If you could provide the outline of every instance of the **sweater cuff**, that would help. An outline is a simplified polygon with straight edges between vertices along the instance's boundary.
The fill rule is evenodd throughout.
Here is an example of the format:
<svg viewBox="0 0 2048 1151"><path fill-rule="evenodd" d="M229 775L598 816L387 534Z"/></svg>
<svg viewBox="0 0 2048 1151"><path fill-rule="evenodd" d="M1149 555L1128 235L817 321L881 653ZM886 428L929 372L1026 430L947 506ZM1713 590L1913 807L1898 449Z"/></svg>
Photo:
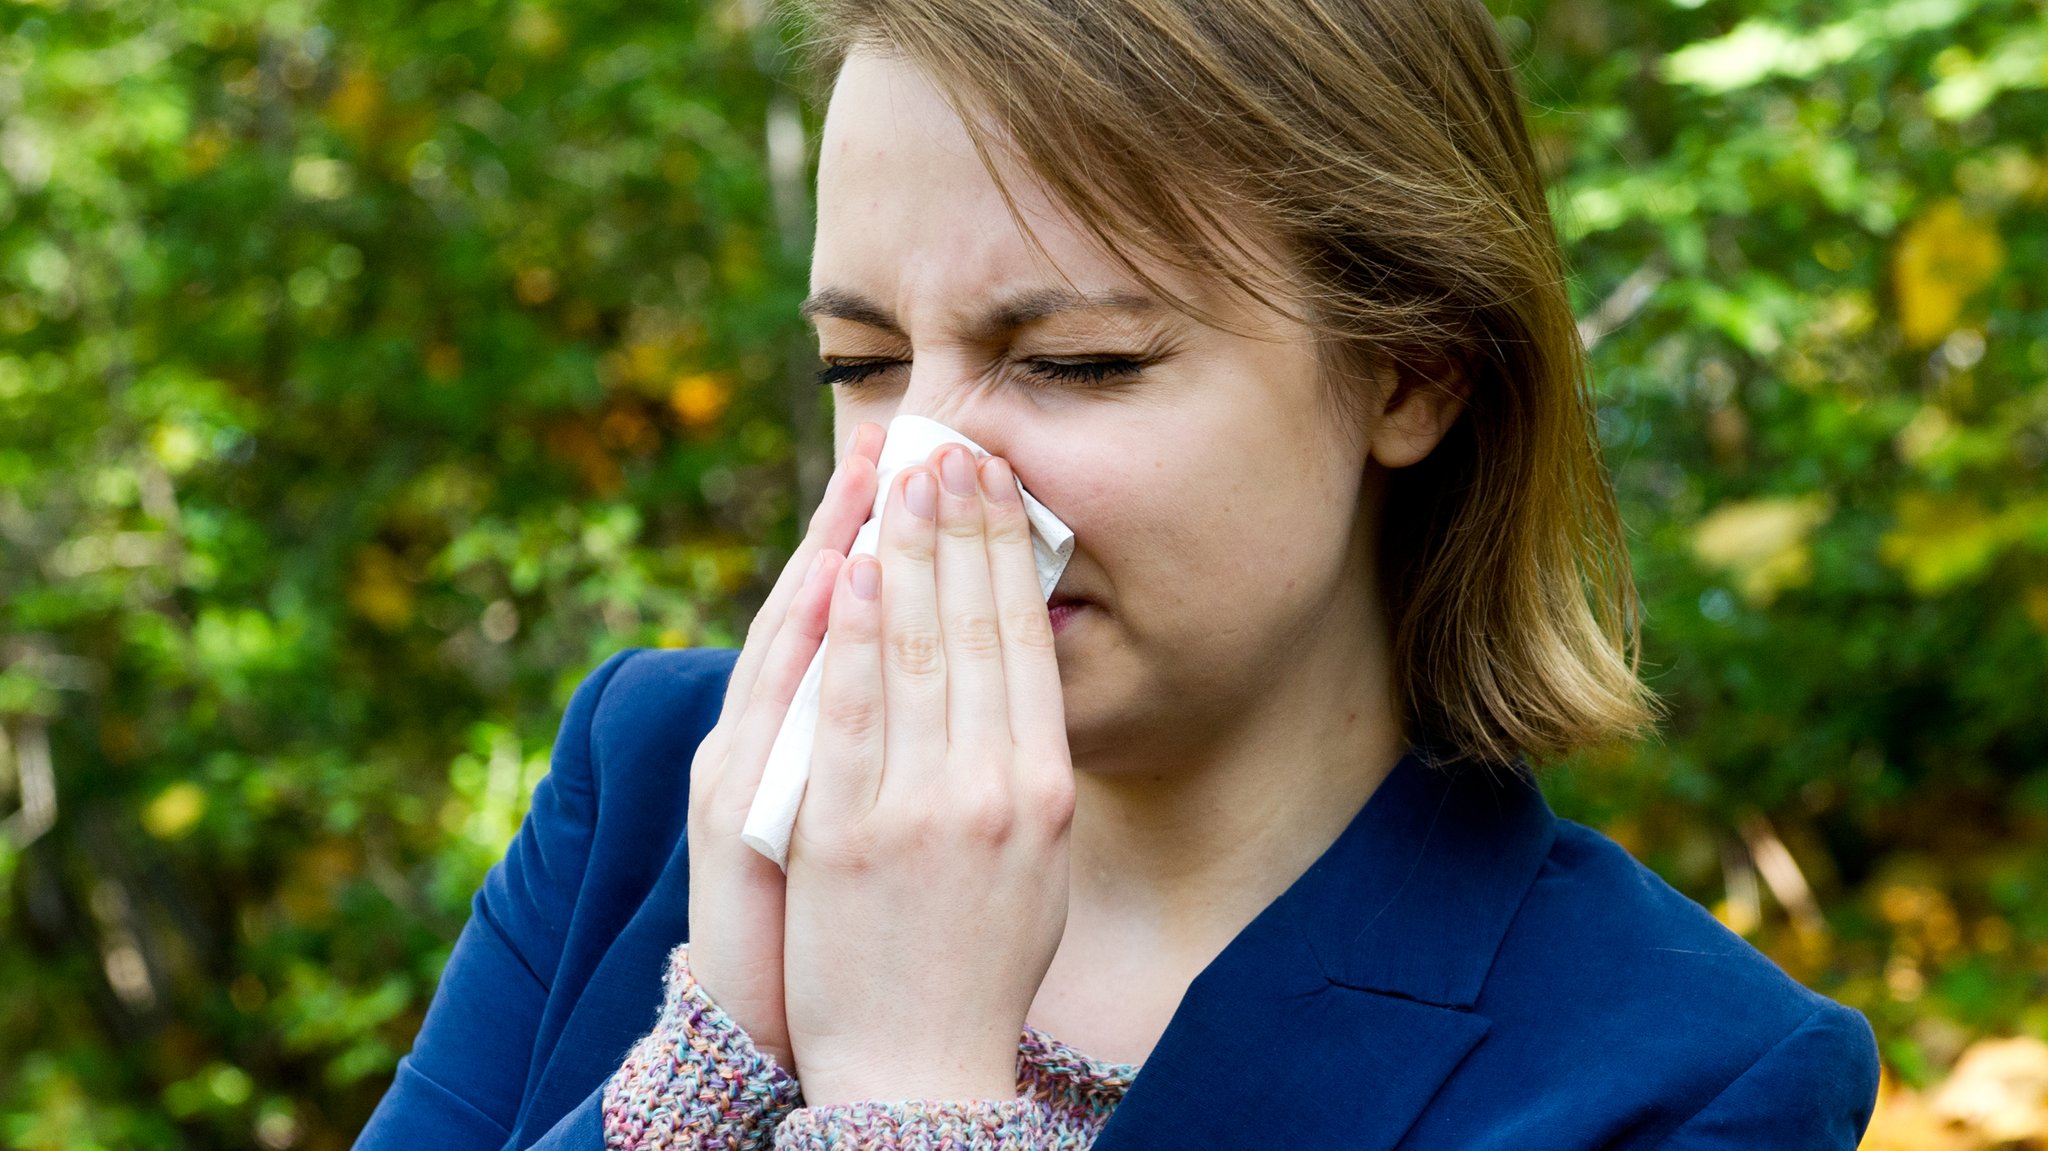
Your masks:
<svg viewBox="0 0 2048 1151"><path fill-rule="evenodd" d="M794 1109L774 1131L774 1151L1039 1151L1056 1145L1057 1118L1047 1103L1027 1096L1004 1100L874 1102L862 1101Z"/></svg>
<svg viewBox="0 0 2048 1151"><path fill-rule="evenodd" d="M603 1090L603 1123L606 1151L642 1151L713 1146L754 1151L771 1147L774 1126L801 1100L798 1081L757 1046L741 1026L717 1006L689 971L687 942L671 952L662 1007L653 1030L637 1042Z"/></svg>

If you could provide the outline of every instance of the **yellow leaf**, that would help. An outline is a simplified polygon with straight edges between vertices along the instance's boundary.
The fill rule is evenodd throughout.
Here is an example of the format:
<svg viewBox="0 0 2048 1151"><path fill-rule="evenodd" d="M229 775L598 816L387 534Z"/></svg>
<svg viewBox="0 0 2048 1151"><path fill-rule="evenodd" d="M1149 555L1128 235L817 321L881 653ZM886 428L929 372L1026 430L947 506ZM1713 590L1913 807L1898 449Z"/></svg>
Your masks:
<svg viewBox="0 0 2048 1151"><path fill-rule="evenodd" d="M1859 1151L1970 1151L1979 1144L1965 1133L1955 1129L1944 1119L1932 1111L1920 1095L1898 1082L1889 1068L1883 1068L1874 1112L1859 1146Z"/></svg>
<svg viewBox="0 0 2048 1151"><path fill-rule="evenodd" d="M2048 1044L2030 1036L1979 1041L1964 1051L1945 1080L1927 1099L1934 1113L1977 1132L1990 1144L2030 1143L2048 1136Z"/></svg>
<svg viewBox="0 0 2048 1151"><path fill-rule="evenodd" d="M1957 432L1954 422L1940 406L1930 404L1924 406L1896 435L1895 444L1902 459L1911 464L1918 465L1946 448L1956 440Z"/></svg>
<svg viewBox="0 0 2048 1151"><path fill-rule="evenodd" d="M607 448L642 456L649 454L659 447L660 437L656 427L636 403L621 403L608 410L601 419L599 425L599 437Z"/></svg>
<svg viewBox="0 0 2048 1151"><path fill-rule="evenodd" d="M156 427L152 433L150 445L158 461L170 475L175 476L183 474L198 462L204 451L199 435L192 429L182 424L166 423Z"/></svg>
<svg viewBox="0 0 2048 1151"><path fill-rule="evenodd" d="M513 12L508 29L512 41L532 55L544 57L553 55L564 45L566 37L559 21L551 11L540 3L527 2L518 5Z"/></svg>
<svg viewBox="0 0 2048 1151"><path fill-rule="evenodd" d="M1951 198L1939 202L1905 228L1893 253L1893 271L1901 334L1910 347L1933 347L1957 326L1968 300L1991 281L2003 262L2003 247L1997 232L1986 222L1967 214L1958 200Z"/></svg>
<svg viewBox="0 0 2048 1151"><path fill-rule="evenodd" d="M698 428L711 424L724 412L731 400L730 386L718 375L711 373L698 373L678 377L671 386L670 404L687 427Z"/></svg>
<svg viewBox="0 0 2048 1151"><path fill-rule="evenodd" d="M2048 584L2036 584L2026 589L2023 600L2024 610L2030 621L2042 632L2048 633Z"/></svg>
<svg viewBox="0 0 2048 1151"><path fill-rule="evenodd" d="M666 341L642 339L632 342L607 354L606 367L611 385L637 389L650 385L659 395L659 387L670 371L670 347Z"/></svg>
<svg viewBox="0 0 2048 1151"><path fill-rule="evenodd" d="M1999 520L1974 500L1966 497L1937 497L1916 493L1903 496L1898 504L1896 526L1880 541L1880 556L1902 572L1909 586L1921 594L1939 594L1977 577L1996 559L2005 535Z"/></svg>
<svg viewBox="0 0 2048 1151"><path fill-rule="evenodd" d="M557 424L548 430L544 443L551 455L573 466L596 494L610 496L623 488L625 476L619 464L606 449L600 437L593 429L579 422Z"/></svg>
<svg viewBox="0 0 2048 1151"><path fill-rule="evenodd" d="M521 304L531 307L535 307L546 304L554 298L557 292L557 279L552 269L542 266L532 266L516 270L514 277L514 294Z"/></svg>
<svg viewBox="0 0 2048 1151"><path fill-rule="evenodd" d="M361 869L360 851L354 844L338 840L317 841L293 855L288 861L275 895L278 904L290 921L300 924L318 924L328 919L334 911L339 893Z"/></svg>
<svg viewBox="0 0 2048 1151"><path fill-rule="evenodd" d="M180 781L165 788L142 810L141 821L145 830L154 837L167 840L179 838L188 833L204 815L209 802L205 789L190 781Z"/></svg>
<svg viewBox="0 0 2048 1151"><path fill-rule="evenodd" d="M1831 513L1830 503L1823 494L1794 497L1775 497L1724 504L1708 515L1694 528L1693 551L1701 563L1732 575L1740 592L1753 603L1767 603L1783 590L1805 584L1811 577L1811 552L1807 538Z"/></svg>
<svg viewBox="0 0 2048 1151"><path fill-rule="evenodd" d="M410 582L406 579L400 560L387 549L372 545L358 551L351 581L346 592L346 600L357 615L386 631L397 631L409 622L415 596Z"/></svg>
<svg viewBox="0 0 2048 1151"><path fill-rule="evenodd" d="M202 174L216 167L230 149L231 141L227 134L217 126L210 125L192 133L186 140L184 157L188 172L194 175Z"/></svg>
<svg viewBox="0 0 2048 1151"><path fill-rule="evenodd" d="M359 141L368 136L375 125L383 106L383 89L376 76L362 66L353 66L346 71L327 102L327 116L339 132Z"/></svg>

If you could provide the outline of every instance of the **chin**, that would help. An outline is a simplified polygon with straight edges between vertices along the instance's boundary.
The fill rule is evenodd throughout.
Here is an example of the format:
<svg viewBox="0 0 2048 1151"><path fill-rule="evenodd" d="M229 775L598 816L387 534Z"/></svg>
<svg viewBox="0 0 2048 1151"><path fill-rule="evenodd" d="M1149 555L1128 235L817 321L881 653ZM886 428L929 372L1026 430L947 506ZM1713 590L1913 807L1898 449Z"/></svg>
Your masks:
<svg viewBox="0 0 2048 1151"><path fill-rule="evenodd" d="M1063 710L1070 752L1078 769L1109 767L1131 748L1145 746L1152 738L1146 734L1152 712L1141 686L1146 678L1110 652L1081 653L1068 649L1063 638L1059 655L1063 694ZM1090 756L1099 760L1093 764L1081 762Z"/></svg>

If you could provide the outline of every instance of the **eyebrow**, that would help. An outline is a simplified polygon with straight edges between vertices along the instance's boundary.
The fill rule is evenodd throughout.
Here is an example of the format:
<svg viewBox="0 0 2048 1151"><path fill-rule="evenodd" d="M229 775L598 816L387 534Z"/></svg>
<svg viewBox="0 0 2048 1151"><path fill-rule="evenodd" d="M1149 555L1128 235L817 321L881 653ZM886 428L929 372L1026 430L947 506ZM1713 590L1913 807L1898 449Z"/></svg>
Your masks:
<svg viewBox="0 0 2048 1151"><path fill-rule="evenodd" d="M977 339L990 339L1058 314L1083 311L1116 310L1146 313L1158 310L1162 306L1150 295L1124 290L1084 292L1063 288L1039 288L1013 294L973 321L969 329ZM900 327L888 312L861 294L846 289L826 288L815 292L798 307L799 315L811 322L822 316L841 319L901 335Z"/></svg>

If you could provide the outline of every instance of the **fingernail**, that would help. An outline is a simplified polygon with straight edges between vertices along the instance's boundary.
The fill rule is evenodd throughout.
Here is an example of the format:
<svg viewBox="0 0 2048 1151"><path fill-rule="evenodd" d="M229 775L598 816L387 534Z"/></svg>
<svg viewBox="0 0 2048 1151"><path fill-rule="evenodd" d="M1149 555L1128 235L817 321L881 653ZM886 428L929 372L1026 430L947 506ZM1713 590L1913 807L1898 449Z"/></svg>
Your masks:
<svg viewBox="0 0 2048 1151"><path fill-rule="evenodd" d="M815 553L807 571L806 582L814 579L823 568L826 556L825 552L822 548Z"/></svg>
<svg viewBox="0 0 2048 1151"><path fill-rule="evenodd" d="M880 564L870 557L862 556L855 559L852 564L850 582L855 595L864 600L873 600L877 598L879 584Z"/></svg>
<svg viewBox="0 0 2048 1151"><path fill-rule="evenodd" d="M905 497L909 510L919 517L929 519L935 517L937 490L937 484L929 471L920 469L914 472L906 482Z"/></svg>
<svg viewBox="0 0 2048 1151"><path fill-rule="evenodd" d="M976 490L976 468L970 452L963 448L950 447L941 454L940 468L946 487L956 495L972 495Z"/></svg>
<svg viewBox="0 0 2048 1151"><path fill-rule="evenodd" d="M1018 491L1014 476L1006 461L998 457L990 457L981 469L984 491L992 503L1014 503L1018 501Z"/></svg>

